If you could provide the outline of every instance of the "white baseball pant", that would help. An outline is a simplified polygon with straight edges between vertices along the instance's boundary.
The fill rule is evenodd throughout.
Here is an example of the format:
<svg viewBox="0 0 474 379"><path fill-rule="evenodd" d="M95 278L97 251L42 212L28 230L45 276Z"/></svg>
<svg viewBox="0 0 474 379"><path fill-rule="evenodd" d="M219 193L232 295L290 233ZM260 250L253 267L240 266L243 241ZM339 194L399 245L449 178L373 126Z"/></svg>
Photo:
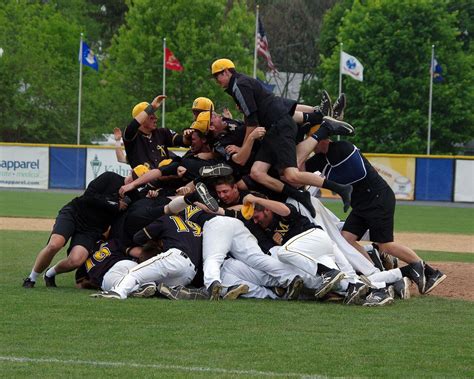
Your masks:
<svg viewBox="0 0 474 379"><path fill-rule="evenodd" d="M102 281L101 288L103 291L107 291L111 290L114 286L118 284L119 281L123 279L123 277L127 275L131 269L139 264L135 262L130 260L123 260L114 264L107 272L104 276Z"/></svg>
<svg viewBox="0 0 474 379"><path fill-rule="evenodd" d="M163 283L168 286L188 285L193 279L196 273L194 265L184 252L178 249L172 248L165 252L149 259L134 267L130 271L117 285L112 288L113 291L118 293L122 299L127 298L130 293L137 290L140 286L146 283L153 282Z"/></svg>
<svg viewBox="0 0 474 379"><path fill-rule="evenodd" d="M235 258L244 262L251 267L262 271L272 276L278 280L279 286L287 287L294 277L288 272L287 267L274 259L270 256L263 253L258 244L256 239L240 220L234 218L222 216L218 216L206 221L203 227L203 260L204 282L205 286L209 287L214 281L218 281L222 283L221 276L221 266L228 252Z"/></svg>

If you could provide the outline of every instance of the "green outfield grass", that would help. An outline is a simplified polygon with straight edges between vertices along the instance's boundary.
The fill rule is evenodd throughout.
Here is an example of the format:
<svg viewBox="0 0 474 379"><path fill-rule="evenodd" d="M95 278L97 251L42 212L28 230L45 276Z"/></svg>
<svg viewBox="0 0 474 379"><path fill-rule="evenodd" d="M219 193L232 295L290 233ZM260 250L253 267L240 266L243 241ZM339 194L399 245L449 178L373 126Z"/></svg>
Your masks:
<svg viewBox="0 0 474 379"><path fill-rule="evenodd" d="M131 299L120 301L89 298L90 291L75 289L73 273L57 277L58 289L47 289L40 279L36 288L28 290L21 287L22 279L28 274L38 249L44 244L48 236L47 232L0 231L2 307L0 318L0 369L3 377L85 377L176 377L185 378L286 377L321 376L367 377L473 377L473 303L444 299L431 295L396 302L393 306L377 309L310 302L240 300L232 302L174 302L162 299ZM423 256L431 260L437 255L442 260L472 262L469 254L422 252Z"/></svg>
<svg viewBox="0 0 474 379"><path fill-rule="evenodd" d="M474 234L474 208L470 207L462 208L454 207L414 205L403 204L397 206L395 221L395 231L443 233L464 234ZM55 218L59 209L79 193L73 193L18 191L0 191L0 216L17 217L28 217ZM331 201L323 201L325 205L339 217L343 219L347 216L342 211L342 203Z"/></svg>

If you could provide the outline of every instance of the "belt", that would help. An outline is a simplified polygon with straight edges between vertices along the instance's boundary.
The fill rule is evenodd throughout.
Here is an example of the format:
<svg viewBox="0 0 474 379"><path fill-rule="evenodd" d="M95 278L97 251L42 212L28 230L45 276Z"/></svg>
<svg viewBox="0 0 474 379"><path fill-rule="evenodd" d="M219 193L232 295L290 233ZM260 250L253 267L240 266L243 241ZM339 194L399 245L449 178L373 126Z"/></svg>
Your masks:
<svg viewBox="0 0 474 379"><path fill-rule="evenodd" d="M192 261L187 254L182 251L180 251L180 255L187 259L189 259L191 262L192 264ZM193 263L194 267L194 271L197 272L197 269L195 265Z"/></svg>

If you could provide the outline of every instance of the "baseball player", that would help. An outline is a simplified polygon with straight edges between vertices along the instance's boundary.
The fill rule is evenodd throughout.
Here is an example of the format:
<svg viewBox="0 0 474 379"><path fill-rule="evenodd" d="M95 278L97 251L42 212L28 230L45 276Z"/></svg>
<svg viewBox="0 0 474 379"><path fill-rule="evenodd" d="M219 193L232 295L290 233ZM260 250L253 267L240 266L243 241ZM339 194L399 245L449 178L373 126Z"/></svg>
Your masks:
<svg viewBox="0 0 474 379"><path fill-rule="evenodd" d="M282 192L289 196L295 197L288 190L290 186L284 184L268 175L268 171L272 166L280 171L287 182L298 185L313 185L318 187L327 188L341 195L344 203L344 211L348 209L352 189L350 185L340 185L334 182L323 179L311 173L299 171L297 167L296 150L297 126L292 117L296 108L296 102L291 103L275 96L263 87L257 80L236 72L234 63L228 59L218 59L211 65L211 71L217 82L234 100L244 115L245 124L249 129L247 134L258 126L262 126L267 130L251 170L251 178L276 192ZM345 135L353 134L354 130L349 124L324 116L320 129L324 129L330 135L338 134ZM315 211L310 209L313 215Z"/></svg>
<svg viewBox="0 0 474 379"><path fill-rule="evenodd" d="M173 146L185 146L187 141L183 141L183 136L177 134L166 128L157 128L156 124L157 120L155 113L162 103L166 96L160 95L153 99L152 103L143 102L139 103L133 108L132 113L133 119L123 132L123 140L128 162L132 168L143 163L151 168L157 168L161 161L170 158L168 147Z"/></svg>
<svg viewBox="0 0 474 379"><path fill-rule="evenodd" d="M327 139L319 141L315 149L316 155L306 162L307 169L311 171L319 171L328 178L342 183L351 184L354 189L351 203L352 209L342 228L342 235L353 247L366 256L363 248L357 241L369 230L372 241L378 244L381 250L402 260L409 265L400 269L404 276L408 276L417 284L419 292L423 294L431 291L445 279L446 275L423 262L413 250L394 241L393 231L394 227L394 215L396 202L394 193L390 187L362 154L358 148L348 141L340 141L334 142Z"/></svg>
<svg viewBox="0 0 474 379"><path fill-rule="evenodd" d="M136 234L134 240L138 245L142 245L151 240L160 243L162 253L145 261L131 269L111 290L96 294L95 297L118 299L125 299L132 293L140 288L143 284L153 282L163 283L168 286L185 286L191 283L198 284L202 283L202 274L198 274L198 270L202 273L202 262L201 227L190 221L189 216L197 209L189 206L183 214L170 216L166 215L159 218Z"/></svg>
<svg viewBox="0 0 474 379"><path fill-rule="evenodd" d="M313 275L317 273L322 276L323 282L318 292L314 293L316 298L322 298L328 293L335 290L347 292L345 300L346 304L359 303L366 294L369 288L352 275L352 282L345 280L345 273L341 272L341 268L335 261L340 258L334 248L333 242L324 230L299 213L293 205L278 202L249 194L244 198L244 203L253 204L254 209L252 219L257 224L274 240L275 244L280 246L277 252L278 258L282 261L295 266ZM376 288L365 300L362 304L373 306L393 303L393 296L388 288ZM349 267L350 271L354 274L353 269Z"/></svg>
<svg viewBox="0 0 474 379"><path fill-rule="evenodd" d="M96 241L102 238L102 236L116 217L127 208L128 201L119 195L118 190L123 184L132 181L132 176L123 177L113 172L105 172L89 183L83 195L77 197L63 207L59 212L47 244L38 254L33 268L30 274L23 282L23 288L33 288L39 275L49 266L55 256L70 239L67 258L60 261L53 267L48 269L44 276L46 287L56 287L55 275L71 271L82 265L88 257L90 251L94 246Z"/></svg>

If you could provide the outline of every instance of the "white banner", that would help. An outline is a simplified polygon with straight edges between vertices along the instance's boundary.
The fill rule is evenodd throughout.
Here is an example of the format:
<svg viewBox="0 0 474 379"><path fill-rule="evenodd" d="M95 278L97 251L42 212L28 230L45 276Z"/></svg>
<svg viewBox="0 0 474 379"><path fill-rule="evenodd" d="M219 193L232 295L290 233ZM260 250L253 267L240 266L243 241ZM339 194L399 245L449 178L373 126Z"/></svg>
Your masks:
<svg viewBox="0 0 474 379"><path fill-rule="evenodd" d="M363 81L363 67L357 58L342 51L340 58L340 69L342 74L346 74L359 81Z"/></svg>
<svg viewBox="0 0 474 379"><path fill-rule="evenodd" d="M101 174L107 171L112 171L116 173L125 177L130 174L131 170L129 164L118 163L114 149L103 149L87 148L86 165L86 186L94 179Z"/></svg>
<svg viewBox="0 0 474 379"><path fill-rule="evenodd" d="M11 146L0 146L0 187L22 188L43 189L48 189L49 169L49 147Z"/></svg>
<svg viewBox="0 0 474 379"><path fill-rule="evenodd" d="M455 174L454 197L454 202L474 202L474 160L456 160Z"/></svg>

